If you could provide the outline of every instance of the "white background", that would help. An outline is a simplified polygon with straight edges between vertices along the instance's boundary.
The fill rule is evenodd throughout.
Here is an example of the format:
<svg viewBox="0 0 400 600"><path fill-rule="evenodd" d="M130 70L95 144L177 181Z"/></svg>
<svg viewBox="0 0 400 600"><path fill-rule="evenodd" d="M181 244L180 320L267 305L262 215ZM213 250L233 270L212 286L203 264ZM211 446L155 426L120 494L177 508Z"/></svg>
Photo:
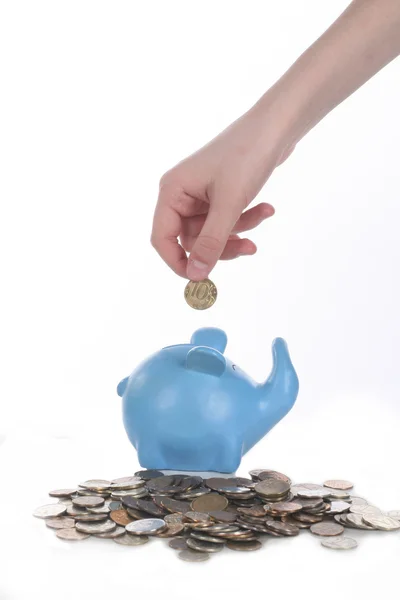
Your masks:
<svg viewBox="0 0 400 600"><path fill-rule="evenodd" d="M265 550L247 555L227 551L200 566L183 563L161 542L128 549L103 540L64 545L30 512L45 501L48 489L73 485L86 478L124 476L138 469L135 452L125 437L115 385L147 355L165 345L187 341L198 326L219 326L229 333L227 354L259 381L266 378L271 367L270 346L275 335L286 337L302 388L292 413L244 458L239 474L258 467L281 469L297 481L342 477L357 481L356 491L385 509L400 509L399 461L400 381L398 373L400 328L399 243L399 63L393 63L338 108L301 142L292 157L275 173L258 198L274 205L277 214L250 235L259 246L257 255L218 265L212 275L220 293L215 307L203 313L191 310L182 299L185 281L172 274L150 246L149 238L159 179L163 172L206 142L247 109L333 21L348 2L311 0L183 1L3 1L0 10L0 44L1 344L0 421L1 541L6 555L0 567L0 600L134 596L192 598L280 594L279 598L331 598L380 593L397 585L400 534L357 535L361 546L355 553L329 553L308 533L292 540L268 540Z"/></svg>

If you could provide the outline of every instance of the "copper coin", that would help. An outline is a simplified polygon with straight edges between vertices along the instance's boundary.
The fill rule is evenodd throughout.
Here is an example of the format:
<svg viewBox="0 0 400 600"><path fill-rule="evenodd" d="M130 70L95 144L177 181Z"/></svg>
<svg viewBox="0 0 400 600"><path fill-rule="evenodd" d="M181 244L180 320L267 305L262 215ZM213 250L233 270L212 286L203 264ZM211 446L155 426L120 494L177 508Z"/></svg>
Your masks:
<svg viewBox="0 0 400 600"><path fill-rule="evenodd" d="M342 534L344 531L344 527L336 522L331 522L325 521L319 523L313 524L310 529L313 534L321 536L334 536Z"/></svg>
<svg viewBox="0 0 400 600"><path fill-rule="evenodd" d="M80 532L74 528L69 528L65 529L61 529L56 531L56 536L61 539L71 541L78 541L86 539L90 537L90 534L86 534L82 532Z"/></svg>
<svg viewBox="0 0 400 600"><path fill-rule="evenodd" d="M224 510L228 505L228 500L223 496L219 494L215 493L211 493L200 497L192 501L191 506L192 511L209 513L211 511Z"/></svg>
<svg viewBox="0 0 400 600"><path fill-rule="evenodd" d="M323 485L326 487L335 489L340 490L349 490L353 488L353 484L351 482L344 480L327 480L329 481L325 481Z"/></svg>
<svg viewBox="0 0 400 600"><path fill-rule="evenodd" d="M190 512L186 512L183 516L184 521L193 522L203 522L212 524L211 523L211 518L209 514L193 511L188 511Z"/></svg>
<svg viewBox="0 0 400 600"><path fill-rule="evenodd" d="M310 525L314 525L315 523L319 523L323 520L323 516L319 515L311 515L304 513L295 513L291 516L297 521L301 521L303 523L309 523Z"/></svg>
<svg viewBox="0 0 400 600"><path fill-rule="evenodd" d="M89 496L81 496L73 499L73 505L80 508L85 507L83 508L90 507L98 507L104 505L104 500L102 497L98 497L87 495Z"/></svg>
<svg viewBox="0 0 400 600"><path fill-rule="evenodd" d="M290 514L301 511L303 507L300 503L292 502L279 502L271 505L265 508L265 512L268 514L269 512Z"/></svg>
<svg viewBox="0 0 400 600"><path fill-rule="evenodd" d="M120 545L129 546L137 546L142 545L148 542L149 538L148 537L144 535L138 536L134 535L130 535L125 533L124 535L114 538L113 539L114 542Z"/></svg>
<svg viewBox="0 0 400 600"><path fill-rule="evenodd" d="M228 541L226 545L226 547L232 550L241 551L253 551L258 550L262 548L262 544L260 541L256 540L251 540L253 541L239 542L241 543L234 541Z"/></svg>
<svg viewBox="0 0 400 600"><path fill-rule="evenodd" d="M263 481L270 478L280 480L285 482L289 484L290 486L291 482L290 478L283 474L272 470L263 470L265 471L261 471L258 475L258 480Z"/></svg>
<svg viewBox="0 0 400 600"><path fill-rule="evenodd" d="M76 488L72 489L60 489L49 492L49 496L53 497L60 498L70 497L76 493Z"/></svg>
<svg viewBox="0 0 400 600"><path fill-rule="evenodd" d="M237 514L231 512L225 511L211 511L208 513L211 518L218 522L225 523L233 523L235 522L237 518Z"/></svg>
<svg viewBox="0 0 400 600"><path fill-rule="evenodd" d="M271 520L266 520L266 527L277 533L288 536L294 536L299 534L299 528L291 523Z"/></svg>
<svg viewBox="0 0 400 600"><path fill-rule="evenodd" d="M299 528L300 529L308 529L311 527L311 523L305 523L301 521L297 520L296 520L290 516L283 516L282 519L283 522L291 524Z"/></svg>
<svg viewBox="0 0 400 600"><path fill-rule="evenodd" d="M268 478L255 484L254 488L255 492L265 497L276 497L289 492L290 490L290 485L288 482L277 479L272 478Z"/></svg>
<svg viewBox="0 0 400 600"><path fill-rule="evenodd" d="M125 526L135 520L131 517L129 515L125 509L118 509L120 510L111 511L110 516L109 514L110 519L116 523L121 526Z"/></svg>
<svg viewBox="0 0 400 600"><path fill-rule="evenodd" d="M74 528L75 526L75 520L71 518L65 517L56 517L54 518L50 518L46 519L46 526L53 529L61 529Z"/></svg>
<svg viewBox="0 0 400 600"><path fill-rule="evenodd" d="M182 537L177 537L170 540L168 545L172 548L178 550L183 550L188 548L186 542L186 538Z"/></svg>
<svg viewBox="0 0 400 600"><path fill-rule="evenodd" d="M170 523L172 524L168 524L167 529L157 534L157 537L162 538L166 538L173 537L183 532L185 528L185 524L174 523Z"/></svg>

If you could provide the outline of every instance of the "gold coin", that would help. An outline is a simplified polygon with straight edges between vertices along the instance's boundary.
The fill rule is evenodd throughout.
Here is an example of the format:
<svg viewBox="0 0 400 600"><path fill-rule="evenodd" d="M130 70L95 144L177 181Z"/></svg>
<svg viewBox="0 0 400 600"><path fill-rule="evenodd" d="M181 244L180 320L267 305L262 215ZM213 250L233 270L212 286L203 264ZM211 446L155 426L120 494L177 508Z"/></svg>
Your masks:
<svg viewBox="0 0 400 600"><path fill-rule="evenodd" d="M196 282L189 281L185 288L184 295L186 302L193 308L197 310L202 310L210 308L215 303L217 296L217 289L214 283L208 279Z"/></svg>

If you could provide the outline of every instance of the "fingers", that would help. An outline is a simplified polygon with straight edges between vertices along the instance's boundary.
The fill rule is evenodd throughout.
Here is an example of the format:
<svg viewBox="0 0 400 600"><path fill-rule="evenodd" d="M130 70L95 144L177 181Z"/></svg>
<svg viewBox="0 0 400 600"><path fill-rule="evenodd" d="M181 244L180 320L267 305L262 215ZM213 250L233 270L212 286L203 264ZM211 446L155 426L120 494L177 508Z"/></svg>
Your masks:
<svg viewBox="0 0 400 600"><path fill-rule="evenodd" d="M159 201L157 205L154 217L151 239L151 243L161 257L175 273L186 278L187 260L186 252L179 243L177 239L180 233L181 227L181 217L173 208L164 203Z"/></svg>
<svg viewBox="0 0 400 600"><path fill-rule="evenodd" d="M210 203L210 209L204 224L195 242L188 261L187 270L187 277L192 280L197 281L206 278L220 257L225 247L232 230L242 211L242 205L231 198L229 203L226 201L226 197L220 197Z"/></svg>
<svg viewBox="0 0 400 600"><path fill-rule="evenodd" d="M255 254L257 250L256 246L251 240L247 239L242 239L237 236L232 236L233 239L229 239L220 257L220 260L231 260L237 258L241 256L246 256Z"/></svg>
<svg viewBox="0 0 400 600"><path fill-rule="evenodd" d="M262 223L266 219L272 216L275 212L274 208L270 205L266 203L261 203L242 213L242 214L236 223L233 228L232 233L241 233L253 229ZM183 219L183 227L184 237L196 238L204 226L206 215L197 215L193 217ZM192 249L185 246L187 251Z"/></svg>

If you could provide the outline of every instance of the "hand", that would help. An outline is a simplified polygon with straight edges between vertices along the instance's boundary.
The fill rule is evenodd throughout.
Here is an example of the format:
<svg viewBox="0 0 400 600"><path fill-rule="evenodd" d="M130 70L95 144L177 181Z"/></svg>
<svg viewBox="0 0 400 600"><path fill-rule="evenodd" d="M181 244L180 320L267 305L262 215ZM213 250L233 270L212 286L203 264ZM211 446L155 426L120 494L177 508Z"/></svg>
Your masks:
<svg viewBox="0 0 400 600"><path fill-rule="evenodd" d="M239 234L254 228L274 214L274 208L266 203L261 203L248 210L244 210L256 196L277 165L285 160L293 148L286 150L279 141L276 124L268 128L269 119L265 111L254 108L235 122L207 145L166 173L161 179L159 196L153 222L152 244L167 264L180 276L194 280L200 280L206 278L219 259L226 260L256 253L256 244L246 238L240 238ZM186 253L190 253L189 260Z"/></svg>

